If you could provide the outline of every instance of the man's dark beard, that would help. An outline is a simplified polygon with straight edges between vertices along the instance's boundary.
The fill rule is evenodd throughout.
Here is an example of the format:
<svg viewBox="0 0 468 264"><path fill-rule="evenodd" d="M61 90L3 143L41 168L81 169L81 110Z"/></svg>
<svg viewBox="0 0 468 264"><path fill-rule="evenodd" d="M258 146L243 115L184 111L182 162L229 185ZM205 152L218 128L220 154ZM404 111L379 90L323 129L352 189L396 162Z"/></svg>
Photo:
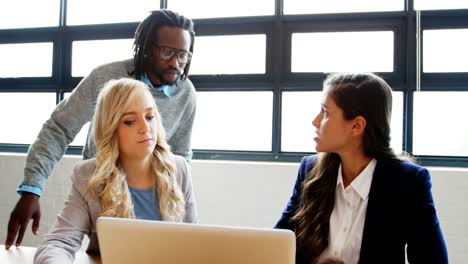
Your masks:
<svg viewBox="0 0 468 264"><path fill-rule="evenodd" d="M179 72L177 78L172 82L167 82L164 78L162 72L158 71L154 71L154 72L159 80L160 80L162 86L163 85L172 85L170 86L177 84L181 77L181 73L177 69L173 68L169 69L166 70L175 70Z"/></svg>

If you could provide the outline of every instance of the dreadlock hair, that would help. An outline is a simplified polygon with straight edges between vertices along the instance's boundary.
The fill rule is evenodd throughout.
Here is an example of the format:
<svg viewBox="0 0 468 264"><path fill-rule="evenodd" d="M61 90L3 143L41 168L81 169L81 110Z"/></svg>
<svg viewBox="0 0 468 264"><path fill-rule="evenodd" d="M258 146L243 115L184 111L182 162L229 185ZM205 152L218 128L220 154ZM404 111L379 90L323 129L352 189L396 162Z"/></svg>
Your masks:
<svg viewBox="0 0 468 264"><path fill-rule="evenodd" d="M158 42L157 38L157 34L161 26L177 27L188 31L191 39L190 52L193 53L195 33L193 28L194 26L192 20L167 9L152 11L149 16L142 21L138 26L135 33L135 38L133 46L134 53L133 51L135 70L130 74L135 74L136 79L140 79L144 71L144 66L147 60L151 55L151 50L153 45ZM186 79L188 75L190 66L190 60L185 67L181 79Z"/></svg>

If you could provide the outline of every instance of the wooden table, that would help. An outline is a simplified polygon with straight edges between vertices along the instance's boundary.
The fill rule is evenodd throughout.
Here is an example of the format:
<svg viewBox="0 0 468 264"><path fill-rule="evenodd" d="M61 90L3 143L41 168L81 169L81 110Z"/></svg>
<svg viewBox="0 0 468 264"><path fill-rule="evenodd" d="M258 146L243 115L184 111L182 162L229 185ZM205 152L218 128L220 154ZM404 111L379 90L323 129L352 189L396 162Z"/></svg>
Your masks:
<svg viewBox="0 0 468 264"><path fill-rule="evenodd" d="M6 250L4 245L0 245L0 264L33 264L34 255L37 249L33 247L25 247L21 246L17 248L13 246L8 250ZM101 264L100 258L95 256L91 256L81 251L76 254L75 262L73 263L80 264Z"/></svg>

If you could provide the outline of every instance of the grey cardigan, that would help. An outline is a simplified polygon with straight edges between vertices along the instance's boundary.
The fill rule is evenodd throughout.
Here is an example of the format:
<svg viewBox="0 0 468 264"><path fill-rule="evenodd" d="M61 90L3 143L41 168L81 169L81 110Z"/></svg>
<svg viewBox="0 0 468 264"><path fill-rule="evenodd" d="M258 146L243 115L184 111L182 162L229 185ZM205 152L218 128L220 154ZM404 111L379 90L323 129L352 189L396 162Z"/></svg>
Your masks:
<svg viewBox="0 0 468 264"><path fill-rule="evenodd" d="M96 232L96 220L101 211L100 201L92 197L85 192L86 187L89 180L92 176L96 167L95 159L81 161L75 165L71 178L72 182L72 188L62 211L58 216L56 222L37 249L34 259L34 263L73 263L75 257L75 253L80 249L82 240L85 234L89 236L90 242L88 246L87 253L94 254L99 254L99 247ZM174 155L174 160L176 167L175 175L185 199L185 215L182 222L191 223L196 223L197 219L197 213L195 197L193 192L190 169L183 157Z"/></svg>
<svg viewBox="0 0 468 264"><path fill-rule="evenodd" d="M35 141L30 147L27 157L24 172L24 180L22 184L29 186L34 186L43 189L44 184L58 160L61 159L67 147L78 133L84 124L91 122L86 144L83 151L83 159L89 159L95 157L96 150L94 146L92 117L95 110L97 97L102 87L107 81L124 77L135 78L131 74L134 70L133 60L124 60L103 65L96 68L78 84L69 97L58 104L48 120L44 124ZM166 134L166 139L171 147L171 152L178 155L184 156L187 160L191 160L191 133L196 111L196 96L195 89L190 79L178 81L170 98L155 89L150 89L158 107Z"/></svg>

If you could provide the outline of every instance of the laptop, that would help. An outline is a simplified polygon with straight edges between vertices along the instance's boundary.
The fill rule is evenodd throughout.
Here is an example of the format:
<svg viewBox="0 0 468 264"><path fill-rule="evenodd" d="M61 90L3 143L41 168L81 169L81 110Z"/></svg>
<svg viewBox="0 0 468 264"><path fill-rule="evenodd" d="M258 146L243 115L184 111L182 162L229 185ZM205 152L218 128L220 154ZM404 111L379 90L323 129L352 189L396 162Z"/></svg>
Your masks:
<svg viewBox="0 0 468 264"><path fill-rule="evenodd" d="M293 232L286 230L247 228L178 223L104 217L100 217L97 221L97 230L102 264L111 263L115 264L124 263L142 263L180 264L185 263L198 264L295 264L295 236Z"/></svg>

